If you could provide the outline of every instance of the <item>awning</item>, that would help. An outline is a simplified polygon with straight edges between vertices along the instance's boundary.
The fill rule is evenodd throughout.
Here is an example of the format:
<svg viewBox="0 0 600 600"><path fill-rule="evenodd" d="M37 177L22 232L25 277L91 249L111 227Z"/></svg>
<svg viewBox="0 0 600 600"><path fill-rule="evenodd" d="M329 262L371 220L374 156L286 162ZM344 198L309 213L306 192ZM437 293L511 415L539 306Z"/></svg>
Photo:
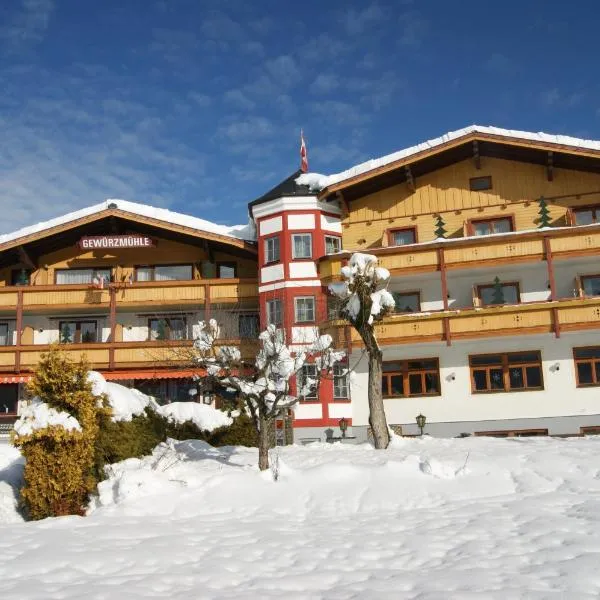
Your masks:
<svg viewBox="0 0 600 600"><path fill-rule="evenodd" d="M199 373L198 371L190 370L167 370L163 371L153 370L144 371L136 370L132 370L128 371L115 371L101 372L105 379L110 380L139 379L168 379L191 378Z"/></svg>
<svg viewBox="0 0 600 600"><path fill-rule="evenodd" d="M31 375L20 375L12 374L10 375L0 375L0 384L8 384L23 383L27 382L31 380Z"/></svg>

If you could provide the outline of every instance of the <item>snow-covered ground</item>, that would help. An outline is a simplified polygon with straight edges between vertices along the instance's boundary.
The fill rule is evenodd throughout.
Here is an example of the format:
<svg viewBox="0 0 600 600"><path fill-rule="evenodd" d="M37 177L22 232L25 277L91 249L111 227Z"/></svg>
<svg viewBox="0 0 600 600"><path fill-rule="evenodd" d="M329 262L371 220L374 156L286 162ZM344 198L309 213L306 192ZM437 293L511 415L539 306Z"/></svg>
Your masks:
<svg viewBox="0 0 600 600"><path fill-rule="evenodd" d="M388 451L376 451L367 446L319 445L278 449L279 480L256 471L256 450L241 448L213 449L201 442L182 442L157 448L153 457L114 465L112 479L102 484L99 504L87 518L69 517L34 523L5 523L0 526L0 597L4 599L291 598L436 598L598 598L600 594L600 438L507 440L475 438L443 440L426 438L397 440ZM16 455L7 445L0 445L0 480L5 472Z"/></svg>

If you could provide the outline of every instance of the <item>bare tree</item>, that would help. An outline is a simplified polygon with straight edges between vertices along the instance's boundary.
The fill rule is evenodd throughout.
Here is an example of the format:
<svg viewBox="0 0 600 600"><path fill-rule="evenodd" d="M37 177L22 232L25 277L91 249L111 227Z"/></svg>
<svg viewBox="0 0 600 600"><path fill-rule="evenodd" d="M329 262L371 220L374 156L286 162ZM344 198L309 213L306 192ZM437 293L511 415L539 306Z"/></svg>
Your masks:
<svg viewBox="0 0 600 600"><path fill-rule="evenodd" d="M199 322L200 334L194 344L195 362L206 371L206 376L200 379L200 384L215 384L223 388L237 391L251 416L259 437L259 470L269 469L269 458L268 453L270 445L269 433L280 415L308 393L317 383L316 379L302 378L302 385L295 395L290 394L290 382L295 377L299 386L298 373L307 362L317 364L317 372L331 373L334 364L343 357L345 353L331 350L331 336L322 335L304 351L293 353L286 344L283 330L270 325L259 336L259 348L253 362L245 362L238 347L218 345L221 327L212 319L208 322Z"/></svg>
<svg viewBox="0 0 600 600"><path fill-rule="evenodd" d="M389 445L390 437L385 414L381 388L382 374L382 353L376 338L374 325L392 311L395 306L395 301L392 295L387 289L390 277L389 270L377 266L378 258L368 254L356 253L351 257L347 266L341 268L342 281L328 285L330 292L340 300L339 315L349 321L358 332L365 346L368 356L368 387L369 421L373 434L375 449L385 449Z"/></svg>

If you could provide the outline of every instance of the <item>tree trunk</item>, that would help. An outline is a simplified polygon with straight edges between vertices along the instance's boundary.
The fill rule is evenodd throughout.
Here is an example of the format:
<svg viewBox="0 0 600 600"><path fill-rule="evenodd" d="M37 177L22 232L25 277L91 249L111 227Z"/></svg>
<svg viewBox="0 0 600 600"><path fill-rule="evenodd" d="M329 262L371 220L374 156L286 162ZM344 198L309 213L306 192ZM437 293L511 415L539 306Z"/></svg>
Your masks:
<svg viewBox="0 0 600 600"><path fill-rule="evenodd" d="M270 431L272 422L272 420L264 415L260 415L259 420L259 433L258 431L259 439L259 469L262 471L269 469L269 453L271 437Z"/></svg>
<svg viewBox="0 0 600 600"><path fill-rule="evenodd" d="M386 449L390 441L389 431L385 414L382 393L382 352L377 348L368 348L369 366L368 392L369 414L369 423L373 432L374 445L376 449Z"/></svg>

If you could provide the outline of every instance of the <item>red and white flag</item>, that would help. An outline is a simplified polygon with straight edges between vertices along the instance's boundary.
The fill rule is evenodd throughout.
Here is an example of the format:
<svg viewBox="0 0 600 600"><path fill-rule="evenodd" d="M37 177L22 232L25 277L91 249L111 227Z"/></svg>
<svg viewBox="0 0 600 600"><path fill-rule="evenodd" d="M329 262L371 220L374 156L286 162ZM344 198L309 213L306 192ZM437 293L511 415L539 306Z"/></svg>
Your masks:
<svg viewBox="0 0 600 600"><path fill-rule="evenodd" d="M307 150L302 130L301 131L301 143L300 147L301 165L300 169L304 173L308 172L308 165Z"/></svg>

